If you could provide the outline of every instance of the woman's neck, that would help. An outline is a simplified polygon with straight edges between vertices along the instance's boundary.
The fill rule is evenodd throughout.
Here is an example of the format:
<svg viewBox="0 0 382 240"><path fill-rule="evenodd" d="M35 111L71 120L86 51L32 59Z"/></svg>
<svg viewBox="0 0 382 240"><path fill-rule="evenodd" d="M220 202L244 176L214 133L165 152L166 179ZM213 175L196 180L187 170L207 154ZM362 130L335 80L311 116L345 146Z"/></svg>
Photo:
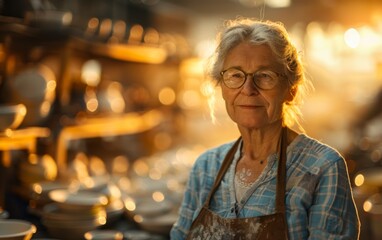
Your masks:
<svg viewBox="0 0 382 240"><path fill-rule="evenodd" d="M278 147L281 134L282 130L282 126L281 123L276 125L276 124L269 127L257 129L239 129L242 137L243 143L242 150L242 156L244 156L246 160L254 160L254 161L266 159L270 154L277 152Z"/></svg>

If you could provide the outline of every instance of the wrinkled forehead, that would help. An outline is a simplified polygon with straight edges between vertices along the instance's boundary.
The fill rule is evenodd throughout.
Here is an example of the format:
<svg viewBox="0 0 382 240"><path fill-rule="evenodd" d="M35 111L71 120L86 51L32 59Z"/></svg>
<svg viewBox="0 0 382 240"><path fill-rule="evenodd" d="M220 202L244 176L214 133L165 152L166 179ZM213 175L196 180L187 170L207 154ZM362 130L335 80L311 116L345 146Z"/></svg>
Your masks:
<svg viewBox="0 0 382 240"><path fill-rule="evenodd" d="M224 59L222 68L234 67L246 70L252 70L260 68L268 68L276 70L283 70L283 64L279 60L268 44L253 44L247 41L238 44L229 49L226 54Z"/></svg>

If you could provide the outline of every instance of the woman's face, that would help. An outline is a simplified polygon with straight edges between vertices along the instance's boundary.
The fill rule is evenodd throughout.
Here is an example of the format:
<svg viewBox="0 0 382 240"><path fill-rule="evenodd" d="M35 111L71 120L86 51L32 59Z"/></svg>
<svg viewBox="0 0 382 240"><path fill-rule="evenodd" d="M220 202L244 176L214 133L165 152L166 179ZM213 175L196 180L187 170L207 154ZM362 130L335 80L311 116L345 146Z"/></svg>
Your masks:
<svg viewBox="0 0 382 240"><path fill-rule="evenodd" d="M282 103L291 98L285 79L281 77L275 87L269 90L263 90L256 87L252 80L252 75L249 75L241 88L233 89L229 88L221 81L222 93L228 114L233 121L240 127L251 129L258 129L269 125L281 119L282 115ZM254 73L260 70L269 70L278 73L282 73L282 65L277 61L268 45L252 45L244 41L232 49L228 54L223 65L223 70L231 68L239 69L246 73Z"/></svg>

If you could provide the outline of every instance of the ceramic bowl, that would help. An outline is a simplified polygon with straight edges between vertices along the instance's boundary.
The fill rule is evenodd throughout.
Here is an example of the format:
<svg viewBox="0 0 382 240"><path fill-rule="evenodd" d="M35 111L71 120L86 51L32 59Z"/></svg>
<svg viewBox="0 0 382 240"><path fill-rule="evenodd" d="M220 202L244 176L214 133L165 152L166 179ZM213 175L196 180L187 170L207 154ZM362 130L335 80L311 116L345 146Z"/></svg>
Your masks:
<svg viewBox="0 0 382 240"><path fill-rule="evenodd" d="M107 220L106 213L102 206L88 210L74 211L68 211L68 210L59 208L56 203L52 203L45 206L43 210L42 219L42 223L53 238L54 237L61 239L83 239L85 233L96 229L101 226L105 224ZM66 233L70 233L69 235Z"/></svg>
<svg viewBox="0 0 382 240"><path fill-rule="evenodd" d="M107 214L104 208L102 207L94 208L87 211L78 211L74 214L70 211L66 211L59 208L56 203L52 203L45 205L42 212L42 219L47 221L51 223L55 222L60 223L69 224L73 224L87 222L91 222L95 221L100 218L106 218Z"/></svg>
<svg viewBox="0 0 382 240"><path fill-rule="evenodd" d="M0 220L0 239L3 240L29 240L37 230L35 226L31 223L23 220L13 219L9 219L5 220Z"/></svg>
<svg viewBox="0 0 382 240"><path fill-rule="evenodd" d="M9 213L5 210L3 210L0 206L0 220L3 220L8 218L9 217Z"/></svg>
<svg viewBox="0 0 382 240"><path fill-rule="evenodd" d="M126 209L126 212L128 216L141 215L139 216L150 218L162 215L167 213L171 211L173 208L172 204L168 201L164 200L165 201L157 202L155 201L151 198L136 198L134 199L135 205L135 209L132 210Z"/></svg>
<svg viewBox="0 0 382 240"><path fill-rule="evenodd" d="M122 232L115 230L92 230L94 231L90 231L84 234L85 239L88 240L123 240L124 237Z"/></svg>
<svg viewBox="0 0 382 240"><path fill-rule="evenodd" d="M50 192L54 190L59 190L68 189L69 185L68 183L57 181L42 181L31 184L29 187L33 193L41 198L42 197L45 199L49 199L49 192Z"/></svg>
<svg viewBox="0 0 382 240"><path fill-rule="evenodd" d="M99 227L103 225L101 224L79 224L71 226L68 226L60 224L55 224L43 221L42 223L46 228L51 237L57 238L61 240L83 239L85 233L94 230Z"/></svg>
<svg viewBox="0 0 382 240"><path fill-rule="evenodd" d="M0 108L0 132L4 131L7 129L14 129L18 128L24 119L25 116L27 111L25 105L21 104L13 104L11 105L1 105Z"/></svg>
<svg viewBox="0 0 382 240"><path fill-rule="evenodd" d="M106 196L102 194L94 192L86 191L71 192L71 191L64 189L60 189L58 190L54 190L49 192L49 196L61 209L69 211L77 211L86 210L94 208L101 206L107 206L108 200Z"/></svg>

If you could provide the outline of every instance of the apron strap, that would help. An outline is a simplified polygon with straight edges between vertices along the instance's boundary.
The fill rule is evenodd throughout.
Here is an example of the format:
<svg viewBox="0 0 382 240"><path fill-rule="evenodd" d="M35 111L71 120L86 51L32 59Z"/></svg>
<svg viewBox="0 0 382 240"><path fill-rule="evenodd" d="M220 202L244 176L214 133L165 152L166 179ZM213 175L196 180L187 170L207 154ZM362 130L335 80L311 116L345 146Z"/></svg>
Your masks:
<svg viewBox="0 0 382 240"><path fill-rule="evenodd" d="M287 144L287 128L283 127L281 135L281 144L280 148L278 165L277 174L277 178L276 199L276 212L284 213L285 214L286 209L285 204L285 200L286 178L286 166L287 156L286 152Z"/></svg>
<svg viewBox="0 0 382 240"><path fill-rule="evenodd" d="M206 207L208 207L210 203L212 197L217 190L223 177L231 164L237 149L240 143L241 139L241 137L239 137L226 155L221 167L220 168L218 173L211 191L210 192L208 196L204 205Z"/></svg>

